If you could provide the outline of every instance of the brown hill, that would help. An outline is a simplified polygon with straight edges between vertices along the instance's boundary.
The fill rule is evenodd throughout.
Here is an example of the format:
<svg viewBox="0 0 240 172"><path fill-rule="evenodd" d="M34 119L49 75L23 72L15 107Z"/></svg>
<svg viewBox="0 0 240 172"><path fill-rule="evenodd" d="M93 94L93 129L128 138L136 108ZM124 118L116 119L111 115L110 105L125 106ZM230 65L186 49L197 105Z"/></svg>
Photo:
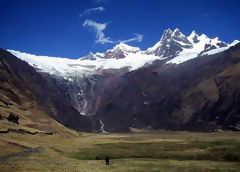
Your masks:
<svg viewBox="0 0 240 172"><path fill-rule="evenodd" d="M55 132L62 131L63 127L58 122L64 124L65 126L70 127L76 130L87 131L91 131L92 127L90 120L80 114L76 109L71 106L69 98L58 87L50 78L46 80L42 75L35 71L36 70L26 63L20 60L8 52L4 50L0 50L0 113L2 118L0 121L1 128L8 128L11 126L16 128L23 127L32 128L34 132L36 130L50 132ZM10 113L20 117L19 121L19 125L9 122L8 122L7 118ZM59 122L54 121L56 120Z"/></svg>

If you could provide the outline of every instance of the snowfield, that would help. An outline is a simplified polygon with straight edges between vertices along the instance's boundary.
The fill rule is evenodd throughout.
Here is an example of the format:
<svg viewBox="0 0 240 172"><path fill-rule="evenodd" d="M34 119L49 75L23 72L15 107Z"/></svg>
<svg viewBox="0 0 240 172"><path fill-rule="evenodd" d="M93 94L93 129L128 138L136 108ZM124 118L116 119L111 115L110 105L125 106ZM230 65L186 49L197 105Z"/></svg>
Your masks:
<svg viewBox="0 0 240 172"><path fill-rule="evenodd" d="M206 55L210 55L221 52L226 50L230 47L235 45L240 42L237 40L230 44L227 44L219 40L217 37L213 39L208 38L205 34L199 35L194 31L187 37L181 33L177 28L173 32L169 29L164 32L164 33L160 41L156 43L153 47L148 48L146 51L142 51L137 47L133 47L123 43L117 45L104 53L95 53L97 54L90 53L88 55L78 59L65 58L57 57L41 56L35 55L13 50L7 50L11 53L20 59L25 61L38 70L42 72L46 72L52 75L58 75L68 79L72 74L79 75L84 75L96 73L100 70L107 69L117 69L126 68L130 71L138 69L157 60L166 60L166 65L170 63L179 64L200 56ZM171 41L175 43L180 46L182 50L175 52L174 56L168 60L169 57L165 56L158 56L156 52L162 49L165 50L171 48L169 44ZM166 32L168 32L168 37L166 37ZM121 54L122 58L118 58ZM162 46L166 43L165 47ZM110 58L108 58L110 53ZM211 49L207 48L211 47Z"/></svg>

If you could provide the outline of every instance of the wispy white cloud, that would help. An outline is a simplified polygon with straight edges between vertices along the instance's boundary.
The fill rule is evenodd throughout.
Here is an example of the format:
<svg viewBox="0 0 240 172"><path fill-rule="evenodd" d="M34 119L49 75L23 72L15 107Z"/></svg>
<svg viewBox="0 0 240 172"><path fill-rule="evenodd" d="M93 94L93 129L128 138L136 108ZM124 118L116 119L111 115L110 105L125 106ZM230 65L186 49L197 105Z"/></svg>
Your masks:
<svg viewBox="0 0 240 172"><path fill-rule="evenodd" d="M93 30L96 34L96 38L95 43L105 44L106 43L115 43L115 41L113 41L110 37L106 37L103 31L105 30L108 24L109 23L97 23L96 21L90 20L85 20L85 23L84 21L83 26L86 27L86 26L92 28Z"/></svg>
<svg viewBox="0 0 240 172"><path fill-rule="evenodd" d="M101 12L105 10L105 8L101 6L99 7L97 7L84 10L80 15L79 13L79 17L81 17L89 14L93 12Z"/></svg>
<svg viewBox="0 0 240 172"><path fill-rule="evenodd" d="M132 41L141 42L143 39L143 35L138 33L134 33L133 35L134 37L124 40L119 40L119 42L125 43L134 42Z"/></svg>
<svg viewBox="0 0 240 172"><path fill-rule="evenodd" d="M109 23L110 22L104 23L99 23L93 20L87 20L89 19L85 20L83 24L81 25L84 27L88 27L92 29L95 33L96 34L96 38L95 43L98 44L114 43L118 43L120 42L125 43L134 42L141 42L143 39L143 35L138 33L134 33L132 38L131 38L124 40L113 40L109 37L105 36L104 31L107 27Z"/></svg>

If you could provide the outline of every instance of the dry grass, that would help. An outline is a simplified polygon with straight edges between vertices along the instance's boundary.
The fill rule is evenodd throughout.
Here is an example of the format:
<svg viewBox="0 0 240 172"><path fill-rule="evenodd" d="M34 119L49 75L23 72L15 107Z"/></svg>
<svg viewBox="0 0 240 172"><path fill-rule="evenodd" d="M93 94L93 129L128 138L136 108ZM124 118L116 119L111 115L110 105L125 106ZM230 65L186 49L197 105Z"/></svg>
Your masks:
<svg viewBox="0 0 240 172"><path fill-rule="evenodd" d="M89 172L118 171L122 172L129 171L134 171L138 172L143 171L194 171L198 172L207 171L239 171L240 163L237 159L222 159L215 154L222 155L226 153L233 153L240 156L240 140L239 133L235 132L209 133L173 132L166 132L128 134L91 134L85 133L79 136L71 135L26 135L11 133L0 135L0 154L2 155L11 152L18 152L18 149L13 150L14 144L9 147L4 143L13 142L33 148L38 146L43 147L42 151L37 153L33 153L27 156L12 158L0 164L1 171L74 171ZM106 166L104 160L95 160L96 155L102 158L106 155L113 156L110 166ZM8 151L4 153L3 149L5 146ZM196 157L191 159L190 157Z"/></svg>

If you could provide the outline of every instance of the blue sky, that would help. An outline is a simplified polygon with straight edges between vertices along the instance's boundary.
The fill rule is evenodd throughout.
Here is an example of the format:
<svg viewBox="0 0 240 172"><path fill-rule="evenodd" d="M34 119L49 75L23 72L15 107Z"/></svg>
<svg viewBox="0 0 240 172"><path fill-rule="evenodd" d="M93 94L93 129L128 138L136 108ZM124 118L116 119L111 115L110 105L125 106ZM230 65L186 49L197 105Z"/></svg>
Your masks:
<svg viewBox="0 0 240 172"><path fill-rule="evenodd" d="M178 28L186 35L190 34L193 29L198 33L204 33L210 37L217 37L229 43L235 39L240 39L240 0L0 0L0 48L11 49L32 53L39 55L58 56L63 57L78 58L89 53L91 51L95 52L97 51L102 52L112 47L120 41L124 41L133 46L139 46L142 50L151 46L159 40L163 31L168 28Z"/></svg>

